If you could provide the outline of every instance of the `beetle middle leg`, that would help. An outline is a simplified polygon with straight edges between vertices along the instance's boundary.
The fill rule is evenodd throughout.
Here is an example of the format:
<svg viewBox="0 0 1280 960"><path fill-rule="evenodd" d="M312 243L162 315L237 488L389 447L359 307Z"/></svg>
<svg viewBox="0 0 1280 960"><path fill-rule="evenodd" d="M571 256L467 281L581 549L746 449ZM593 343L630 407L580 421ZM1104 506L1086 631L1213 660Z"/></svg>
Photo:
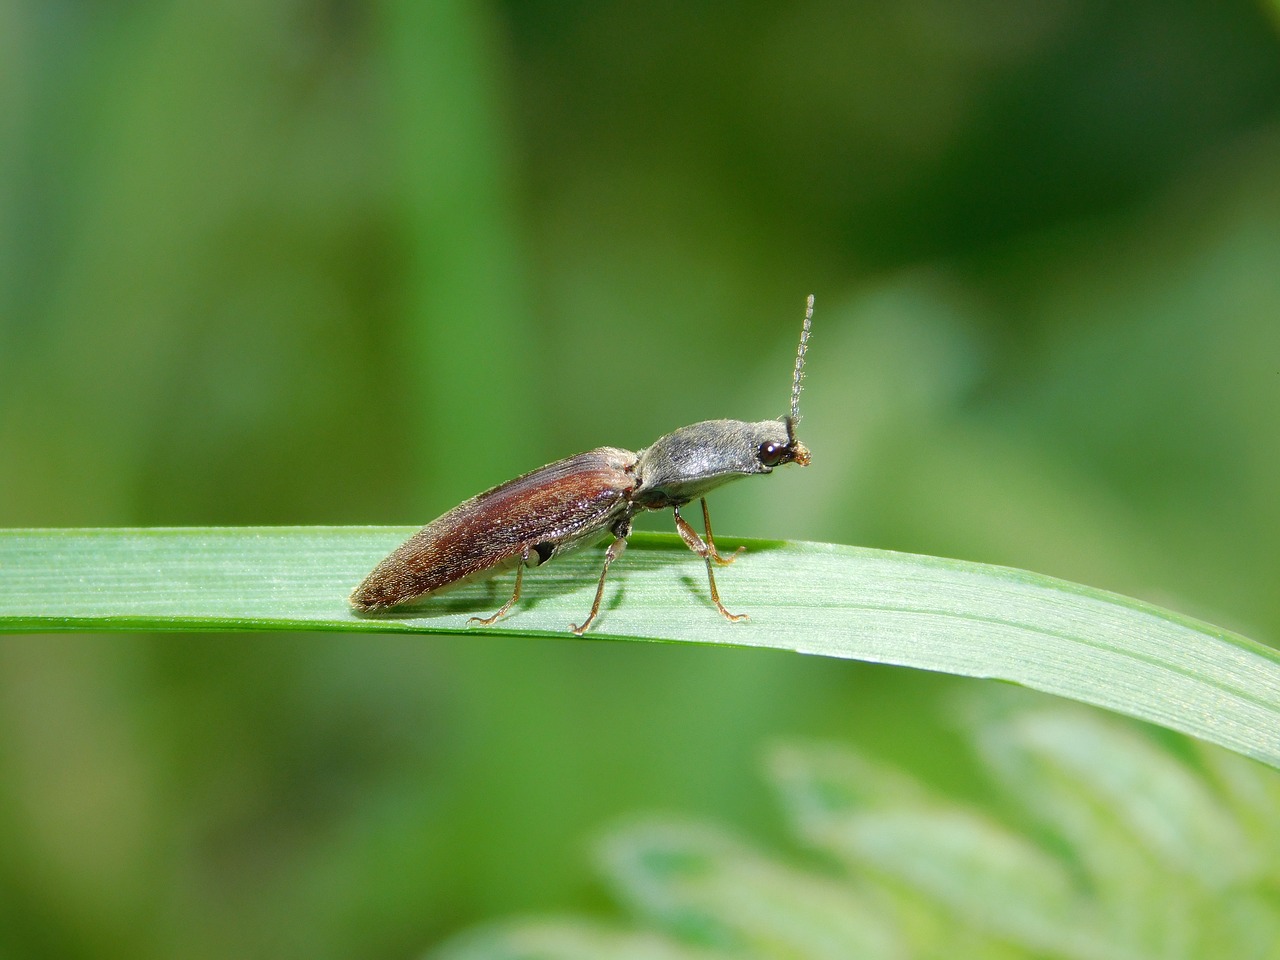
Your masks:
<svg viewBox="0 0 1280 960"><path fill-rule="evenodd" d="M486 626L491 625L504 616L520 597L523 573L530 557L530 551L527 547L521 555L518 565L513 595L497 612L488 618L470 617L467 624L476 623Z"/></svg>
<svg viewBox="0 0 1280 960"><path fill-rule="evenodd" d="M727 619L734 622L740 621L748 618L746 614L732 614L724 606L720 598L713 571L713 561L723 564L731 563L743 548L741 548L728 558L722 557L715 549L711 534L709 515L704 497L702 503L707 532L707 538L705 542L680 514L678 507L672 507L677 530L689 549L703 558L706 565L712 599L720 613Z"/></svg>
<svg viewBox="0 0 1280 960"><path fill-rule="evenodd" d="M602 599L607 572L611 563L624 552L627 544L626 536L630 533L629 523L624 533L617 534L615 539L606 550L605 561L599 580L597 589L589 615L581 626L570 624L570 630L576 635L580 636L584 634L597 615Z"/></svg>

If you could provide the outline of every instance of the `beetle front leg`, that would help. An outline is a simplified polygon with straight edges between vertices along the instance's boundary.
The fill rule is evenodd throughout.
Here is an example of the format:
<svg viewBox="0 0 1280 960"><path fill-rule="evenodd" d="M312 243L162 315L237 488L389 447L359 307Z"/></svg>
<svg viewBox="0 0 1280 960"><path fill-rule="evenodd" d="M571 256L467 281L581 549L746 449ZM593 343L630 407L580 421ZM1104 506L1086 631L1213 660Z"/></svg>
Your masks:
<svg viewBox="0 0 1280 960"><path fill-rule="evenodd" d="M731 565L745 549L745 546L739 546L728 558L719 554L715 547L706 498L702 497L700 501L703 514L706 539L706 545L709 549L711 558L721 565Z"/></svg>
<svg viewBox="0 0 1280 960"><path fill-rule="evenodd" d="M518 565L513 595L497 612L488 618L470 617L467 624L478 623L485 626L490 626L506 614L511 607L518 601L521 591L523 572L530 556L530 551L527 547L523 552Z"/></svg>
<svg viewBox="0 0 1280 960"><path fill-rule="evenodd" d="M677 507L673 507L677 529L687 546L701 557L711 560L721 565L730 565L746 548L740 545L728 558L719 554L714 543L706 500L702 497L701 502L706 532L705 541L681 516Z"/></svg>
<svg viewBox="0 0 1280 960"><path fill-rule="evenodd" d="M716 553L713 543L705 542L679 513L679 508L672 506L677 531L689 549L703 558L706 565L712 599L720 613L727 619L733 622L749 619L746 614L739 615L730 613L721 602L713 571L713 559L724 564L736 559L736 553L730 558L722 558ZM704 498L703 503L704 515L708 524L708 535L710 532L709 519Z"/></svg>

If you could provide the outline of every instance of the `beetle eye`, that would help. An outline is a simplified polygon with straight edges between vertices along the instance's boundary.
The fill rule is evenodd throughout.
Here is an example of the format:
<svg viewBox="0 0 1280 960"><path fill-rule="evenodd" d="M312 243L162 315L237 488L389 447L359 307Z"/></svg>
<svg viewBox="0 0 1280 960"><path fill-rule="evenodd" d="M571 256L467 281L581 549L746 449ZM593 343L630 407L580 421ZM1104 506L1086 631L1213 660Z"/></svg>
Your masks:
<svg viewBox="0 0 1280 960"><path fill-rule="evenodd" d="M787 446L767 442L760 445L758 449L758 459L765 467L775 467L786 460L789 452Z"/></svg>

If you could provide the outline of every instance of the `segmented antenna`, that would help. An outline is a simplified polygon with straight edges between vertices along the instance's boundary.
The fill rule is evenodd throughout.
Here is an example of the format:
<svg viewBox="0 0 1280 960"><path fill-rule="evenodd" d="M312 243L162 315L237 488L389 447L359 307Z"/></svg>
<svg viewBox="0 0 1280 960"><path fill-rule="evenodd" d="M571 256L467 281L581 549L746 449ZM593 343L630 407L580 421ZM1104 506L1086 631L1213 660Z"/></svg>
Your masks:
<svg viewBox="0 0 1280 960"><path fill-rule="evenodd" d="M794 369L791 397L791 422L796 423L800 420L799 403L804 373L803 369L811 327L814 304L814 297L811 293L807 298L806 311L800 340L798 346Z"/></svg>

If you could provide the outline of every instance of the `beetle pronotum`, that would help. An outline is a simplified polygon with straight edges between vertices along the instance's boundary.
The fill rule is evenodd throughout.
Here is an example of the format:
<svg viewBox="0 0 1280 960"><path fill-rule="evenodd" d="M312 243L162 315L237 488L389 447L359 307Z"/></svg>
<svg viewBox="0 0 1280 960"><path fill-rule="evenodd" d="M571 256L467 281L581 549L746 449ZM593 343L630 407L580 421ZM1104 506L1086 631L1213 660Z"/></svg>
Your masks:
<svg viewBox="0 0 1280 960"><path fill-rule="evenodd" d="M767 421L708 420L679 428L638 452L605 446L555 462L470 498L421 529L376 566L351 595L350 603L358 612L374 612L423 597L459 581L516 563L515 587L511 598L489 618L472 617L469 622L491 625L510 610L520 597L524 571L569 550L611 536L592 606L582 625L569 625L574 634L582 635L598 615L609 567L623 553L637 512L672 508L676 528L687 547L705 560L711 598L719 612L731 622L747 618L745 614L732 614L722 605L712 566L731 564L743 548L726 558L715 549L705 494L716 487L743 476L766 474L785 463L810 464L810 452L795 436L814 298L809 295L793 372L789 416ZM706 536L700 536L679 512L694 499L700 500Z"/></svg>

